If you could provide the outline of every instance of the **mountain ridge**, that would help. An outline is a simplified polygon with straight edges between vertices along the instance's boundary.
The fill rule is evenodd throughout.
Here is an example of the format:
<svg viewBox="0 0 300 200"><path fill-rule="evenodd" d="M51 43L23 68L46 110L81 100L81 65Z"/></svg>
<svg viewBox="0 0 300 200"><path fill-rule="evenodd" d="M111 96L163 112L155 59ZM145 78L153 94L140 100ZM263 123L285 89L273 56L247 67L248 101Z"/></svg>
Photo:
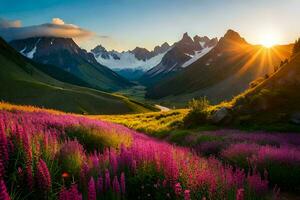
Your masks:
<svg viewBox="0 0 300 200"><path fill-rule="evenodd" d="M158 65L149 70L141 77L140 82L147 86L152 85L161 80L170 78L179 71L180 71L187 66L183 65L194 57L198 57L197 59L201 58L197 56L205 49L206 53L200 56L203 56L211 50L211 49L217 42L217 38L210 39L205 36L200 38L197 34L193 40L186 31L178 42L174 43L171 50L169 50Z"/></svg>
<svg viewBox="0 0 300 200"><path fill-rule="evenodd" d="M291 50L292 46L288 45L278 46L273 47L273 49L267 49L258 45L251 45L236 32L232 30L228 30L211 51L196 61L180 73L173 77L150 87L148 87L146 95L148 98L161 99L167 99L174 100L183 98L187 101L193 98L204 96L206 96L215 103L225 100L229 100L234 96L247 89L250 82L258 78L274 71L274 67L280 64L280 62L291 55ZM266 58L270 55L269 59Z"/></svg>
<svg viewBox="0 0 300 200"><path fill-rule="evenodd" d="M23 56L10 46L0 37L0 96L2 101L24 105L31 105L48 108L83 114L95 114L130 113L143 112L148 111L150 107L135 102L122 96L114 95L104 92L84 87L77 86L62 82L55 79L40 70L40 66L36 66L36 62L28 62L28 59Z"/></svg>
<svg viewBox="0 0 300 200"><path fill-rule="evenodd" d="M104 66L99 64L95 59L93 55L85 50L80 48L71 38L47 37L35 37L24 39L11 41L10 44L12 46L18 51L25 56L39 63L57 66L66 71L81 79L89 84L92 88L108 91L112 91L134 85L108 68Z"/></svg>

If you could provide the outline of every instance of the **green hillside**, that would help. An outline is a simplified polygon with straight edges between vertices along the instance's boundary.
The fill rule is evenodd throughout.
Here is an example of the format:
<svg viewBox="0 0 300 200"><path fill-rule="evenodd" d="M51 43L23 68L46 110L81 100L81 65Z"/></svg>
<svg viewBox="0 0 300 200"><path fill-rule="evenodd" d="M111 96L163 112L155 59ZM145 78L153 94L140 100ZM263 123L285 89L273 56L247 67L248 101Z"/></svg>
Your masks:
<svg viewBox="0 0 300 200"><path fill-rule="evenodd" d="M240 124L244 123L258 125L273 125L277 123L284 124L299 124L300 114L300 55L298 54L293 57L275 73L263 82L254 88L249 90L235 98L231 103L231 107L234 121Z"/></svg>
<svg viewBox="0 0 300 200"><path fill-rule="evenodd" d="M47 108L51 108L61 110L68 112L94 114L110 114L133 113L148 111L151 107L147 106L147 108L142 104L130 100L122 96L113 95L103 92L58 81L42 72L32 63L27 62L24 58L7 44L4 40L0 39L0 100L13 103L25 105L33 105Z"/></svg>

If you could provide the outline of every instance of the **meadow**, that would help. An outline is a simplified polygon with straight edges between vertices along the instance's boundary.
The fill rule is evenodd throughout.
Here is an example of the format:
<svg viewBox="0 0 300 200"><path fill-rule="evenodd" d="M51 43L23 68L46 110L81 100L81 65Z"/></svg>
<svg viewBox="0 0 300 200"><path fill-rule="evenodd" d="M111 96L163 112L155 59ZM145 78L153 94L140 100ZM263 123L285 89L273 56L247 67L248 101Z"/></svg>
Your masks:
<svg viewBox="0 0 300 200"><path fill-rule="evenodd" d="M178 146L182 146L189 149L201 157L209 158L213 157L218 159L224 164L240 168L248 172L254 167L258 171L268 177L269 185L273 187L281 188L282 192L298 195L300 192L300 147L300 137L298 133L288 132L260 131L247 127L243 127L244 131L236 129L231 129L209 124L201 124L196 127L188 128L184 125L190 110L173 110L166 112L160 112L137 115L122 115L98 116L94 118L110 121L121 124L133 129L143 132L148 135L157 138L162 139L170 143ZM208 112L216 107L208 107ZM290 196L286 199L295 199Z"/></svg>
<svg viewBox="0 0 300 200"><path fill-rule="evenodd" d="M0 171L0 196L4 199L85 199L89 200L104 199L237 199L279 199L279 189L269 182L269 175L260 172L254 165L245 170L237 166L225 164L218 157L206 157L188 148L176 146L113 123L97 120L75 115L50 113L42 110L27 111L1 109L0 114L0 146L1 150Z"/></svg>

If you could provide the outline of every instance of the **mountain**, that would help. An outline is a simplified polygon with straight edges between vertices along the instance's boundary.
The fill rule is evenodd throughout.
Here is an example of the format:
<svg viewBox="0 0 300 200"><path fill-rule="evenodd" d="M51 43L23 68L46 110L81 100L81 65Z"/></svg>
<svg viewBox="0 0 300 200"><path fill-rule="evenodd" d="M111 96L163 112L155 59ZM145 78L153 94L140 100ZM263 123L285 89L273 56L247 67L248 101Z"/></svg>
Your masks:
<svg viewBox="0 0 300 200"><path fill-rule="evenodd" d="M137 47L134 49L130 51L126 51L120 52L112 50L113 51L107 51L103 46L99 45L95 47L95 48L91 50L91 53L93 53L96 59L99 63L109 67L109 68L114 69L127 69L140 68L144 70L147 70L152 67L154 61L158 62L156 60L160 61L161 55L168 51L170 47L168 43L164 43L160 46L156 46L153 51L150 51L145 48Z"/></svg>
<svg viewBox="0 0 300 200"><path fill-rule="evenodd" d="M217 42L216 38L210 40L208 37L202 37L196 36L192 39L186 32L180 41L174 44L170 50L166 53L159 64L149 70L141 77L140 82L145 85L148 86L155 84L155 83L170 77L176 74L206 54L215 46Z"/></svg>
<svg viewBox="0 0 300 200"><path fill-rule="evenodd" d="M43 37L37 37L31 38L11 41L9 44L22 54L28 58L32 59L36 62L44 64L57 66L66 71L72 74L90 85L92 88L109 91L112 91L124 88L132 85L130 82L108 68L104 66L99 64L95 59L93 55L80 48L71 38Z"/></svg>
<svg viewBox="0 0 300 200"><path fill-rule="evenodd" d="M47 75L47 66L33 62L26 58L16 51L0 38L0 101L4 101L17 104L30 105L61 110L68 112L95 114L106 114L131 113L147 111L152 108L118 95L114 95L89 88L77 86L54 79L51 75L62 78L65 77L70 81L81 81L71 76L64 76L66 72L58 68ZM57 74L51 74L54 72L60 72ZM81 84L86 84L83 80Z"/></svg>
<svg viewBox="0 0 300 200"><path fill-rule="evenodd" d="M280 123L280 124L289 123L300 124L300 93L295 91L300 91L300 54L298 53L291 57L290 62L285 62L278 70L278 71L253 88L248 90L241 95L240 95L231 102L232 106L231 111L233 114L233 120L237 123L247 123L265 125Z"/></svg>
<svg viewBox="0 0 300 200"><path fill-rule="evenodd" d="M250 83L254 80L265 75L273 72L275 67L279 65L281 61L289 57L291 54L292 45L284 45L278 46L268 49L258 45L252 45L250 44L236 32L232 30L228 30L226 34L221 38L216 46L212 50L170 79L162 81L148 88L146 95L148 98L161 99L177 102L185 102L191 99L203 96L207 96L214 104L224 100L228 100L247 89Z"/></svg>
<svg viewBox="0 0 300 200"><path fill-rule="evenodd" d="M107 51L103 46L99 45L90 51L94 56L97 61L102 65L106 66L113 70L119 74L130 80L135 80L139 78L144 72L157 65L165 54L170 48L169 43L165 43L160 46L156 46L152 52L144 48L136 47L134 50L121 52L113 51Z"/></svg>

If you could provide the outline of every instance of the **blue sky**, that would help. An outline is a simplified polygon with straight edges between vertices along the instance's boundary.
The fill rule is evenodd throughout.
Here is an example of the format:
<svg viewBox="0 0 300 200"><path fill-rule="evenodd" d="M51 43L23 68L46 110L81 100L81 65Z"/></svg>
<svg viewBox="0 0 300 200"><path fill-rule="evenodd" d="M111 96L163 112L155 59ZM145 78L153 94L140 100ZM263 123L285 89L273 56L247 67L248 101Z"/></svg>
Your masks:
<svg viewBox="0 0 300 200"><path fill-rule="evenodd" d="M23 26L28 26L42 24L51 22L52 18L61 18L65 23L74 24L84 29L94 32L95 36L87 40L81 41L80 45L88 49L94 47L97 43L101 43L109 49L125 50L132 49L136 46L145 47L149 49L153 49L153 47L166 41L171 44L181 38L183 33L187 32L192 36L196 34L201 35L206 35L210 37L220 37L230 28L237 31L251 43L260 43L265 38L270 36L275 38L277 43L288 43L293 41L300 36L300 19L300 14L298 10L300 7L300 1L296 0L202 0L94 0L28 0L24 1L14 0L0 0L1 5L0 10L0 18L11 20L21 20ZM97 36L108 36L108 38L96 37Z"/></svg>

